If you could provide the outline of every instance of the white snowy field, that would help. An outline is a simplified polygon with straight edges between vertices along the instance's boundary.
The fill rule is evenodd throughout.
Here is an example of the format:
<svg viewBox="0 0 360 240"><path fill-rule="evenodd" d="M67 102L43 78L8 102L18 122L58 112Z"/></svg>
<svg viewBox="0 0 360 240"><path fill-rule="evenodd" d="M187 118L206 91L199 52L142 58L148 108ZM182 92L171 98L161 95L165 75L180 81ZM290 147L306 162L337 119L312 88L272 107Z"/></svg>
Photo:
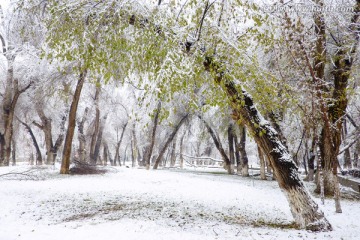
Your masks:
<svg viewBox="0 0 360 240"><path fill-rule="evenodd" d="M103 175L69 176L58 175L58 169L44 167L29 173L40 178L36 180L15 180L0 178L0 240L22 239L27 240L68 240L123 239L129 240L154 239L158 240L217 239L360 239L360 202L344 200L342 202L343 214L335 214L332 199L327 199L322 208L335 231L323 233L313 233L302 230L297 230L291 227L292 217L286 200L275 181L263 181L252 178L243 178L238 176L215 173L210 169L192 171L188 170L150 170L122 168L118 167L111 172ZM12 171L20 172L30 168L26 166L0 168L0 174Z"/></svg>

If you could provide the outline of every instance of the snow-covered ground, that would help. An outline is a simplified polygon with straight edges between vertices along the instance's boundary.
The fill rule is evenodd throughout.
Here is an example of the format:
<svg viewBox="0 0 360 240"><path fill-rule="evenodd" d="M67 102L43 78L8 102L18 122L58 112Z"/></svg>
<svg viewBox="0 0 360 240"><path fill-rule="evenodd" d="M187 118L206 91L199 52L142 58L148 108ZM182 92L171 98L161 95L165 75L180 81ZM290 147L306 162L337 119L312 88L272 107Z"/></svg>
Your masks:
<svg viewBox="0 0 360 240"><path fill-rule="evenodd" d="M226 175L210 169L194 170L167 170L147 171L142 169L118 168L104 175L66 176L58 174L58 169L45 167L31 172L32 176L37 176L39 180L12 180L0 178L0 240L22 239L27 240L62 240L123 239L129 240L154 239L158 240L187 239L311 239L360 239L360 202L342 200L343 214L335 214L333 202L330 198L321 207L332 224L335 231L324 233L314 233L291 228L292 218L286 199L279 189L275 181L261 181L257 179ZM12 171L20 172L30 168L26 166L0 168L0 174Z"/></svg>

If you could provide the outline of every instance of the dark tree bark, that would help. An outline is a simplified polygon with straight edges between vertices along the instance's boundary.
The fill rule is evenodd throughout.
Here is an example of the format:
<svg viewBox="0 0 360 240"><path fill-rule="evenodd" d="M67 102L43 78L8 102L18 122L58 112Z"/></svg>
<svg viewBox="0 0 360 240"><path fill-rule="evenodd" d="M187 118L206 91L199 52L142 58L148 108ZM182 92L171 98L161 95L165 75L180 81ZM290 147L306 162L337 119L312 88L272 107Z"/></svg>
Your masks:
<svg viewBox="0 0 360 240"><path fill-rule="evenodd" d="M235 157L237 168L237 174L241 174L242 168L240 153L240 149L239 142L237 135L234 130L233 135L234 139L234 143Z"/></svg>
<svg viewBox="0 0 360 240"><path fill-rule="evenodd" d="M230 166L231 164L230 160L222 146L221 142L220 142L215 133L208 123L199 115L198 116L202 121L204 124L209 133L213 140L215 145L222 157L224 161L224 166L225 170L227 170L229 174L233 174L233 173Z"/></svg>
<svg viewBox="0 0 360 240"><path fill-rule="evenodd" d="M309 167L308 181L310 181L310 182L314 180L315 163L315 153L313 147L310 151L310 153L308 159L308 169Z"/></svg>
<svg viewBox="0 0 360 240"><path fill-rule="evenodd" d="M97 164L97 160L100 154L100 147L101 147L103 131L104 129L107 117L107 115L105 115L100 123L100 126L97 137L96 138L96 142L94 150L92 157L92 164L96 165Z"/></svg>
<svg viewBox="0 0 360 240"><path fill-rule="evenodd" d="M111 166L114 166L114 158L113 160L112 155L108 146L108 151L107 155L108 153L108 158Z"/></svg>
<svg viewBox="0 0 360 240"><path fill-rule="evenodd" d="M359 158L360 152L360 141L358 141L355 146L354 157L354 163L353 161L354 167L359 167L360 165L360 156Z"/></svg>
<svg viewBox="0 0 360 240"><path fill-rule="evenodd" d="M180 157L179 155L180 159L180 168L183 169L184 165L184 161L183 152L184 148L183 150L184 147L183 146L185 135L185 131L180 140L180 144L179 149L180 147L179 152L180 150Z"/></svg>
<svg viewBox="0 0 360 240"><path fill-rule="evenodd" d="M13 64L14 58L7 61L9 66L8 70L7 77L5 92L3 100L2 119L3 125L0 129L0 166L8 166L10 162L11 150L11 144L13 132L13 124L15 109L19 98L21 94L25 92L30 87L32 83L30 83L25 87L23 89L19 89L18 79L13 79Z"/></svg>
<svg viewBox="0 0 360 240"><path fill-rule="evenodd" d="M119 164L120 167L121 165L121 161L120 148L123 138L126 128L128 124L128 122L127 122L123 125L122 130L122 132L119 140L117 141L115 154L114 161L114 166L116 166L116 162L120 163Z"/></svg>
<svg viewBox="0 0 360 240"><path fill-rule="evenodd" d="M345 149L344 154L344 169L351 169L352 167L351 157L350 148L346 148L348 149ZM346 119L344 119L343 126L343 131L344 135L343 139L345 139L346 138L348 134L347 127L347 123Z"/></svg>
<svg viewBox="0 0 360 240"><path fill-rule="evenodd" d="M82 117L81 121L78 122L78 133L79 147L78 151L79 159L81 162L85 162L86 154L86 139L84 131L84 125L87 118L88 110L90 110L86 107L84 111L83 117Z"/></svg>
<svg viewBox="0 0 360 240"><path fill-rule="evenodd" d="M187 114L183 117L182 117L178 124L177 124L172 132L165 143L159 154L159 155L155 161L153 168L153 169L157 169L159 165L161 160L162 160L163 156L169 145L171 143L175 136L178 131L187 118L188 118L189 114Z"/></svg>
<svg viewBox="0 0 360 240"><path fill-rule="evenodd" d="M150 160L152 155L153 149L155 143L156 131L158 124L159 120L159 116L161 108L161 103L159 100L157 107L154 118L153 128L152 131L150 145L147 147L146 148L144 156L144 160L146 165L146 169L150 169Z"/></svg>
<svg viewBox="0 0 360 240"><path fill-rule="evenodd" d="M18 79L14 79L14 65L16 54L7 51L8 45L7 47L5 39L0 32L0 39L3 47L2 51L7 61L7 73L5 85L5 91L3 96L2 109L0 116L0 124L1 122L0 131L0 166L8 166L10 162L11 150L11 146L13 131L13 124L15 109L19 98L21 94L25 92L32 85L32 81L28 85L21 89L19 87Z"/></svg>
<svg viewBox="0 0 360 240"><path fill-rule="evenodd" d="M132 130L132 167L135 167L139 156L139 152L137 144L137 139L135 130L136 128L136 123L134 122Z"/></svg>
<svg viewBox="0 0 360 240"><path fill-rule="evenodd" d="M24 122L17 118L20 123L24 126L30 135L34 146L36 151L36 165L42 165L42 157L41 152L36 139L30 126Z"/></svg>
<svg viewBox="0 0 360 240"><path fill-rule="evenodd" d="M306 228L313 231L327 231L332 229L331 225L324 216L323 212L319 208L317 204L311 197L309 193L306 189L297 172L297 168L292 158L284 144L282 143L278 134L268 121L265 120L256 107L251 96L239 86L236 86L229 76L223 71L223 67L215 61L214 57L206 57L204 64L205 68L214 74L215 83L222 87L226 93L231 107L233 111L233 117L236 121L240 121L244 123L252 134L256 142L263 150L271 164L277 179L279 185L286 195L289 202L290 208L297 225L302 228Z"/></svg>
<svg viewBox="0 0 360 240"><path fill-rule="evenodd" d="M170 167L174 167L176 162L176 141L177 143L176 139L176 135L175 138L174 138L171 150L170 157Z"/></svg>
<svg viewBox="0 0 360 240"><path fill-rule="evenodd" d="M264 155L262 150L258 145L258 150L260 165L260 176L261 180L266 180L265 167L265 160Z"/></svg>
<svg viewBox="0 0 360 240"><path fill-rule="evenodd" d="M332 69L331 73L333 78L333 85L331 92L327 92L333 96L324 98L321 94L325 88L322 83L325 79L324 77L326 57L326 25L323 11L315 13L315 32L317 36L317 41L315 55L313 80L316 86L316 93L320 102L320 108L323 122L323 126L319 143L321 155L324 179L325 194L338 196L340 191L337 181L338 154L341 143L341 131L344 119L348 102L347 89L349 79L353 65L358 49L359 41L359 37L358 33L360 29L358 22L360 15L360 1L357 0L354 7L354 11L350 21L348 29L350 29L348 41L343 42L337 46L337 50L332 59L331 65ZM317 189L319 191L319 182ZM338 208L336 211L340 211Z"/></svg>
<svg viewBox="0 0 360 240"><path fill-rule="evenodd" d="M76 121L76 114L79 101L83 85L84 84L87 73L87 69L83 69L79 75L79 77L76 88L71 105L69 115L67 131L64 144L63 154L61 167L60 172L60 174L69 174L70 158L71 157L72 145L73 137L75 129Z"/></svg>
<svg viewBox="0 0 360 240"><path fill-rule="evenodd" d="M52 165L55 163L56 155L57 157L57 152L63 141L64 135L64 127L66 119L66 117L64 116L61 123L60 128L60 133L54 145L53 143L52 128L52 119L47 117L46 116L43 110L43 107L39 102L36 106L36 110L41 121L41 124L38 123L34 121L33 124L39 128L44 132L45 139L46 155L46 159L45 164Z"/></svg>
<svg viewBox="0 0 360 240"><path fill-rule="evenodd" d="M15 166L16 164L16 142L14 138L12 140L12 166Z"/></svg>
<svg viewBox="0 0 360 240"><path fill-rule="evenodd" d="M135 147L134 138L132 138L131 143L131 151L132 163L132 167L135 167L136 163L136 154L135 150L136 152Z"/></svg>
<svg viewBox="0 0 360 240"><path fill-rule="evenodd" d="M60 134L59 134L57 139L56 139L55 143L51 149L51 154L53 155L52 160L54 165L55 163L55 162L59 148L60 148L64 140L64 136L65 128L66 117L64 116L61 123L60 130Z"/></svg>
<svg viewBox="0 0 360 240"><path fill-rule="evenodd" d="M41 124L39 124L35 122L33 122L35 126L39 127L44 133L45 137L46 157L45 164L53 164L52 158L53 156L51 153L51 148L53 147L52 132L52 119L49 118L45 116L45 114L43 110L43 106L42 106L38 103L35 108L36 108L36 111L41 121Z"/></svg>
<svg viewBox="0 0 360 240"><path fill-rule="evenodd" d="M108 146L106 142L104 142L103 145L103 165L106 166L107 166L108 157L108 153L109 151Z"/></svg>
<svg viewBox="0 0 360 240"><path fill-rule="evenodd" d="M249 176L249 172L248 171L249 167L248 166L248 159L246 149L246 130L245 126L241 125L240 126L240 138L239 149L241 157L242 169L242 176L247 177Z"/></svg>
<svg viewBox="0 0 360 240"><path fill-rule="evenodd" d="M90 161L92 164L96 164L97 158L98 157L94 155L95 153L95 149L97 142L97 137L99 136L100 122L100 114L99 103L100 89L101 91L100 85L100 81L98 78L97 82L94 100L95 100L96 111L94 123L94 130L91 138L90 149Z"/></svg>
<svg viewBox="0 0 360 240"><path fill-rule="evenodd" d="M231 172L234 172L235 160L234 140L234 131L233 124L229 124L228 129L228 138L229 152L229 156Z"/></svg>

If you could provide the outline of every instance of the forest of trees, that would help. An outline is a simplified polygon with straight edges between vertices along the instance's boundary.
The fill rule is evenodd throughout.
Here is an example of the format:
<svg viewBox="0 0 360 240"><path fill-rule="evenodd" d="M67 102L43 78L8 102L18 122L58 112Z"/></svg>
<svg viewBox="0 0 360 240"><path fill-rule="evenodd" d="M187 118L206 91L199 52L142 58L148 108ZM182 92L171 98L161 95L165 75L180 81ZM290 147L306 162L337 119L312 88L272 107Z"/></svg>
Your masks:
<svg viewBox="0 0 360 240"><path fill-rule="evenodd" d="M72 161L117 166L130 162L132 167L139 166L156 169L160 166L182 167L186 164L221 164L229 174L237 173L245 177L249 176L249 139L257 146L250 149L251 154L259 158L262 179L266 179L265 166L272 172L286 196L296 223L301 227L315 231L330 230L331 226L310 196L298 174L300 168L307 174L306 179L317 183L317 193L323 187L325 195L334 196L337 212L341 212L339 185L337 175L340 170L358 168L360 151L360 99L359 62L360 0L241 1L237 0L160 0L138 1L114 0L21 0L0 7L0 36L1 44L0 67L0 166L14 165L24 161L39 165L61 163L60 174L68 174Z"/></svg>

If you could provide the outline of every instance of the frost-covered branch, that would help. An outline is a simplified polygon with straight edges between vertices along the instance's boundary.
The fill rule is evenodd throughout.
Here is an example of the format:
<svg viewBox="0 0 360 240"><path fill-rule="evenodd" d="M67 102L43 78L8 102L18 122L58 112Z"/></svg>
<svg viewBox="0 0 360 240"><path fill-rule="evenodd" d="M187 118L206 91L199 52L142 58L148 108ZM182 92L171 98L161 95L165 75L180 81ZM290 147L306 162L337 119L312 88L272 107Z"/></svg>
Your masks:
<svg viewBox="0 0 360 240"><path fill-rule="evenodd" d="M36 168L32 168L21 172L18 172L14 171L2 174L0 174L0 178L2 178L8 180L32 180L37 181L45 179L32 173L34 173L40 170L41 169Z"/></svg>
<svg viewBox="0 0 360 240"><path fill-rule="evenodd" d="M2 45L3 50L2 48L2 51L4 55L6 52L6 43L4 38L2 34L0 32L0 38Z"/></svg>

